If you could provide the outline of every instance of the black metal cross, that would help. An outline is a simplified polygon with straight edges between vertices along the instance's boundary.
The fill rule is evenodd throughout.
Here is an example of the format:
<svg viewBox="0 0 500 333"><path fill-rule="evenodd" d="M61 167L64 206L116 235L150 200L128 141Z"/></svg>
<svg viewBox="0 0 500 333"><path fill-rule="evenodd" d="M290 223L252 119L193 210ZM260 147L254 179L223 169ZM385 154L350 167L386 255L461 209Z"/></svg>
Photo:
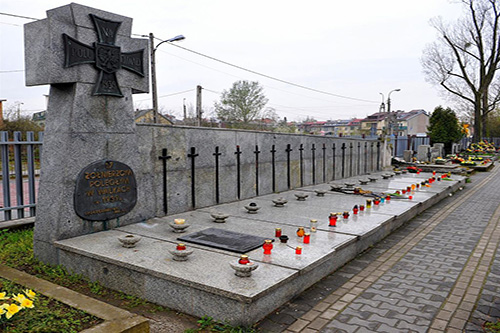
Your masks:
<svg viewBox="0 0 500 333"><path fill-rule="evenodd" d="M345 143L342 143L341 150L342 148L342 167L341 178L344 178L345 174L345 151L346 147Z"/></svg>
<svg viewBox="0 0 500 333"><path fill-rule="evenodd" d="M234 154L236 155L237 163L237 198L240 199L241 195L241 176L240 165L241 161L240 160L240 156L242 152L240 151L240 147L238 144L236 147L236 151Z"/></svg>
<svg viewBox="0 0 500 333"><path fill-rule="evenodd" d="M255 178L256 184L255 188L257 197L259 194L259 155L261 152L259 149L258 145L255 145L255 151L254 149L255 159Z"/></svg>
<svg viewBox="0 0 500 333"><path fill-rule="evenodd" d="M302 188L304 184L303 183L303 153L304 147L303 149L303 144L300 144L299 150L300 154L300 183Z"/></svg>
<svg viewBox="0 0 500 333"><path fill-rule="evenodd" d="M162 162L163 168L163 203L164 213L167 214L168 210L168 205L167 200L168 202L167 191L167 162L172 156L168 155L167 149L165 148L163 149L162 150L162 155L159 156L159 160L163 161Z"/></svg>
<svg viewBox="0 0 500 333"><path fill-rule="evenodd" d="M271 152L272 156L272 191L275 192L276 192L276 188L275 173L275 154L276 152L275 145L272 145L272 148L270 152Z"/></svg>
<svg viewBox="0 0 500 333"><path fill-rule="evenodd" d="M333 153L333 158L332 165L333 171L332 180L335 180L336 172L336 145L334 142L332 147Z"/></svg>
<svg viewBox="0 0 500 333"><path fill-rule="evenodd" d="M358 176L361 172L361 168L360 170L361 164L361 145L359 141L357 145L358 150L357 157L358 157L357 160L357 174Z"/></svg>
<svg viewBox="0 0 500 333"><path fill-rule="evenodd" d="M380 149L380 141L378 141L377 144L377 171L381 170L380 169L380 152L381 154Z"/></svg>
<svg viewBox="0 0 500 333"><path fill-rule="evenodd" d="M368 152L367 146L367 142L365 142L364 147L364 152L365 157L364 159L365 161L364 166L365 164L364 170L365 175L367 172L368 161L368 157L366 156L368 156L367 152Z"/></svg>
<svg viewBox="0 0 500 333"><path fill-rule="evenodd" d="M375 143L371 142L370 145L370 171L373 171L373 144Z"/></svg>
<svg viewBox="0 0 500 333"><path fill-rule="evenodd" d="M312 154L312 183L314 184L316 183L315 178L316 165L315 164L315 153L316 147L315 149L315 145L313 142L311 150Z"/></svg>
<svg viewBox="0 0 500 333"><path fill-rule="evenodd" d="M94 88L93 95L103 95L123 97L118 82L116 75L117 71L123 68L144 77L143 55L144 49L133 52L122 53L120 47L115 45L116 36L121 22L104 19L89 13L97 34L98 40L92 47L84 44L66 34L63 34L63 40L65 60L64 67L66 68L82 64L94 64L97 69L100 70L96 84Z"/></svg>
<svg viewBox="0 0 500 333"><path fill-rule="evenodd" d="M190 151L190 152L187 156L192 159L191 160L191 192L192 206L194 209L196 205L195 188L195 159L199 154L196 153L196 148L191 146Z"/></svg>
<svg viewBox="0 0 500 333"><path fill-rule="evenodd" d="M350 159L350 167L349 176L351 177L353 174L352 168L353 164L353 145L351 141L350 143L350 153L349 151L350 157L349 155Z"/></svg>
<svg viewBox="0 0 500 333"><path fill-rule="evenodd" d="M291 144L287 144L287 148L285 150L287 154L287 185L289 190L291 187L291 174L290 157L290 152L294 150L291 148Z"/></svg>
<svg viewBox="0 0 500 333"><path fill-rule="evenodd" d="M217 205L220 201L219 182L219 157L222 153L219 152L219 146L216 146L215 149L215 153L213 153L213 156L215 156L215 187L216 201Z"/></svg>
<svg viewBox="0 0 500 333"><path fill-rule="evenodd" d="M322 146L323 162L323 183L327 182L326 181L326 145L324 142Z"/></svg>

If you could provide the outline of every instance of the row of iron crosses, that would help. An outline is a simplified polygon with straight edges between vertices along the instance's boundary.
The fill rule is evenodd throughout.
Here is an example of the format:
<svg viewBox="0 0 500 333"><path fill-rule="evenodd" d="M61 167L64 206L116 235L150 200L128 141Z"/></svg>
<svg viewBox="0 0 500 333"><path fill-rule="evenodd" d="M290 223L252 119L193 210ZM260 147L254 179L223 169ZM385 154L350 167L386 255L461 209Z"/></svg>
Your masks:
<svg viewBox="0 0 500 333"><path fill-rule="evenodd" d="M165 147L159 157L163 165L163 207L166 215L168 211L167 188L167 162L171 157ZM191 159L191 198L192 208L194 209L196 205L195 176L195 158L199 156L195 147L191 147L187 157ZM219 150L219 146L215 146L215 152L212 154L215 158L215 187L216 203L220 204L219 181L219 158L222 154ZM236 156L237 180L237 198L240 199L241 193L241 185L240 156L242 152L238 144L234 153ZM259 157L260 151L258 145L255 145L255 149L253 152L255 155L255 174L256 180L255 184L256 196L259 196ZM291 144L287 144L285 151L287 154L287 183L288 189L291 189L291 170L290 165L291 159L290 154L293 150ZM275 160L276 146L272 144L272 148L270 151L272 158L271 162L272 166L272 191L276 192L276 177ZM301 143L299 149L300 167L300 186L304 186L304 169L303 164L305 147ZM312 183L316 185L316 149L315 144L312 144L311 151L312 177ZM323 183L326 183L326 144L322 144L323 178ZM345 178L345 151L348 147L343 142L341 148L342 152L342 161L341 178ZM335 181L336 159L336 145L334 142L332 148L333 152L332 165L333 174L331 179ZM353 145L351 142L349 146L350 154L350 171L349 175L353 176L352 169ZM377 166L376 170L380 170L380 142L377 142ZM368 156L367 142L364 143L365 149L364 148L365 161L368 161L367 154ZM358 156L361 156L361 143L358 141ZM360 175L361 161L358 157L358 173ZM373 157L373 150L374 142L371 142L371 157ZM373 170L373 158L370 158L371 164L370 170ZM364 164L364 173L367 174L367 163Z"/></svg>

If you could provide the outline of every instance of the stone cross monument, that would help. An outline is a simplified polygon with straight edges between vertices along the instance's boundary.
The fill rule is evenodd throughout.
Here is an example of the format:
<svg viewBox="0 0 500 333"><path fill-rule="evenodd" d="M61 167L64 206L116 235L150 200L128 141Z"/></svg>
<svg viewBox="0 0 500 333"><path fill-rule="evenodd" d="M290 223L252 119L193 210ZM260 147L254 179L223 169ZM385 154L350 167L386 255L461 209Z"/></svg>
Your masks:
<svg viewBox="0 0 500 333"><path fill-rule="evenodd" d="M56 241L148 219L154 211L152 200L147 200L152 184L148 184L149 178L141 173L138 142L136 135L132 94L148 92L149 83L148 64L148 40L130 38L132 19L77 4L71 4L47 11L47 19L25 24L25 50L26 86L51 84L44 139L41 172L34 237L34 253L41 261L58 264L58 253Z"/></svg>

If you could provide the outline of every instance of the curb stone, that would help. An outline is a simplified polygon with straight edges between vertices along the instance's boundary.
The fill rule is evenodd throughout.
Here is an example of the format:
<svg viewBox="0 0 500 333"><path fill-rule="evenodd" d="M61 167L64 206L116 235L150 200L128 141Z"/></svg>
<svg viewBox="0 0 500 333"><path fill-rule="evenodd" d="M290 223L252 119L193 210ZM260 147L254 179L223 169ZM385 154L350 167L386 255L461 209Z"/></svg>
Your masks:
<svg viewBox="0 0 500 333"><path fill-rule="evenodd" d="M82 331L82 333L149 333L149 323L148 319L87 296L66 288L17 270L4 265L0 264L0 277L7 279L23 286L34 290L46 296L54 299L74 308L81 310L104 320L104 322L91 328Z"/></svg>

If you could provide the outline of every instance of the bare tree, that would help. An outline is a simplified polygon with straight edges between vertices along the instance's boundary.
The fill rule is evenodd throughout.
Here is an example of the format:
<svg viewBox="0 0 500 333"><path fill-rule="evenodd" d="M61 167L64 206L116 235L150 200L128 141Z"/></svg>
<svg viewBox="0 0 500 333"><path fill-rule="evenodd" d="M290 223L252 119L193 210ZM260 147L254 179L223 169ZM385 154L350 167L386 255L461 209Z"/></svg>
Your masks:
<svg viewBox="0 0 500 333"><path fill-rule="evenodd" d="M500 80L498 72L500 68L500 2L496 0L459 0L467 8L465 17L452 24L445 24L439 17L431 22L440 35L439 39L424 50L422 61L424 72L428 81L443 88L443 93L452 99L459 100L466 103L474 118L474 142L480 141L485 134L487 116L500 102Z"/></svg>

